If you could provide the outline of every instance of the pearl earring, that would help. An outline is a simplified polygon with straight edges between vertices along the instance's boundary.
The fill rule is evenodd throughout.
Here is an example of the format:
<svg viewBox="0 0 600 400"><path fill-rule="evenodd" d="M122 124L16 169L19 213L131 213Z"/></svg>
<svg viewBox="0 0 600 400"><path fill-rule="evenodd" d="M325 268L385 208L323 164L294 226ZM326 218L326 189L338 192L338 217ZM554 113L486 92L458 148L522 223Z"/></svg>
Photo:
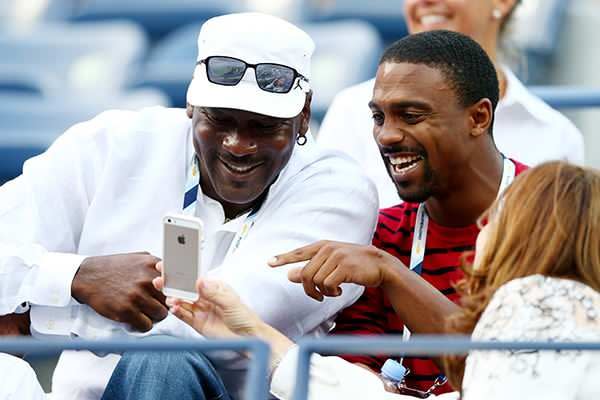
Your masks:
<svg viewBox="0 0 600 400"><path fill-rule="evenodd" d="M492 17L497 20L501 19L503 15L502 14L501 10L497 8L495 8L492 13Z"/></svg>

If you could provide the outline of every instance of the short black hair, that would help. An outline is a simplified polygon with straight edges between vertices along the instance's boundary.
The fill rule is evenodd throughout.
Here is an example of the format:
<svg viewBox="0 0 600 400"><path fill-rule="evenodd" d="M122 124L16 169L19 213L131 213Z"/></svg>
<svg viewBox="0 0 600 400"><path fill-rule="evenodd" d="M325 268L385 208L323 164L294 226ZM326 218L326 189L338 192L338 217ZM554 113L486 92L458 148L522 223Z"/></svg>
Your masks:
<svg viewBox="0 0 600 400"><path fill-rule="evenodd" d="M444 30L435 30L406 36L390 45L385 51L380 60L380 65L387 62L400 63L423 64L431 68L438 69L449 82L451 87L455 92L462 106L469 107L485 97L490 100L495 111L499 98L499 84L496 70L490 58L479 44L467 36L456 32Z"/></svg>

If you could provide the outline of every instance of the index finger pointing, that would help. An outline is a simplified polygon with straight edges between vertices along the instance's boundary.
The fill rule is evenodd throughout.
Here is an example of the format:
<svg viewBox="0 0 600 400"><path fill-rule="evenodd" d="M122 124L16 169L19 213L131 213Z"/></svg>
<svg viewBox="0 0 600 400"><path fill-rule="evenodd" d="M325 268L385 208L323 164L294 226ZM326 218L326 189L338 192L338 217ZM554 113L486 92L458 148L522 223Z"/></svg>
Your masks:
<svg viewBox="0 0 600 400"><path fill-rule="evenodd" d="M278 267L293 263L310 260L319 250L323 246L324 242L317 242L312 244L292 250L292 251L275 256L268 261L268 264L272 267Z"/></svg>

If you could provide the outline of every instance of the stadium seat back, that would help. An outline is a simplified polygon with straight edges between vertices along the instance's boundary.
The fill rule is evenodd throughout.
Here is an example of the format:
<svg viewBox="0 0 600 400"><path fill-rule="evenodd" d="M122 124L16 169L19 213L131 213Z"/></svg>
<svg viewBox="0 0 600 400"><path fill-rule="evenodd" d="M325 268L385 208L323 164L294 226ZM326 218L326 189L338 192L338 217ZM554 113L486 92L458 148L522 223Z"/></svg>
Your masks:
<svg viewBox="0 0 600 400"><path fill-rule="evenodd" d="M180 27L199 20L204 20L217 15L242 11L244 6L244 0L126 0L87 0L78 10L72 18L73 21L94 21L120 19L132 21L140 25L146 32L149 38L154 42Z"/></svg>
<svg viewBox="0 0 600 400"><path fill-rule="evenodd" d="M55 78L56 90L74 91L93 90L100 93L112 92L122 88L133 68L144 57L147 47L147 41L142 31L133 24L125 22L102 23L74 25L60 24L42 24L27 30L0 30L0 54L2 54L2 70L37 69L40 74L51 75Z"/></svg>
<svg viewBox="0 0 600 400"><path fill-rule="evenodd" d="M372 78L375 74L379 58L383 50L383 44L375 29L369 24L359 20L336 21L308 24L301 27L315 40L316 48L312 61L311 76L311 86L314 92L312 105L313 115L317 120L321 120L334 96L341 90L352 85Z"/></svg>
<svg viewBox="0 0 600 400"><path fill-rule="evenodd" d="M325 21L331 21L347 19L360 19L373 25L377 30L384 42L388 44L403 37L407 34L407 30L403 12L403 0L372 0L368 1L360 0L305 0L303 10L303 19L314 22Z"/></svg>
<svg viewBox="0 0 600 400"><path fill-rule="evenodd" d="M168 105L168 99L160 92L150 89L122 93L113 97L69 96L58 98L45 97L29 93L16 93L0 92L0 183L16 177L20 172L24 161L32 156L43 152L57 137L74 124L85 121L108 109L137 109L148 106L161 105Z"/></svg>
<svg viewBox="0 0 600 400"><path fill-rule="evenodd" d="M570 0L529 0L523 2L516 11L509 30L509 47L515 46L521 54L522 60L516 71L520 78L528 84L544 84L548 82L553 59L557 49L560 34L563 29L566 13Z"/></svg>
<svg viewBox="0 0 600 400"><path fill-rule="evenodd" d="M156 88L162 91L167 95L174 106L185 107L187 87L190 81L195 66L197 54L197 39L200 28L204 21L199 20L172 32L156 44L149 54L146 62L142 67L140 73L132 80L131 87L147 87Z"/></svg>

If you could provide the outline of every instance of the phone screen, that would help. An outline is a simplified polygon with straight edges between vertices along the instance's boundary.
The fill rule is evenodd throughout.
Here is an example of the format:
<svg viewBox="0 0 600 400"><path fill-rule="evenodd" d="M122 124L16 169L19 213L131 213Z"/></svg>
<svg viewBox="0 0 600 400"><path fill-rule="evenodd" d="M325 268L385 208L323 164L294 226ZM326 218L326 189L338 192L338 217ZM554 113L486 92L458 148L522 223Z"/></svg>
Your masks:
<svg viewBox="0 0 600 400"><path fill-rule="evenodd" d="M164 224L165 243L164 252L165 287L180 290L191 292L195 292L195 284L198 277L199 255L198 247L199 245L199 233L197 229L170 224Z"/></svg>

